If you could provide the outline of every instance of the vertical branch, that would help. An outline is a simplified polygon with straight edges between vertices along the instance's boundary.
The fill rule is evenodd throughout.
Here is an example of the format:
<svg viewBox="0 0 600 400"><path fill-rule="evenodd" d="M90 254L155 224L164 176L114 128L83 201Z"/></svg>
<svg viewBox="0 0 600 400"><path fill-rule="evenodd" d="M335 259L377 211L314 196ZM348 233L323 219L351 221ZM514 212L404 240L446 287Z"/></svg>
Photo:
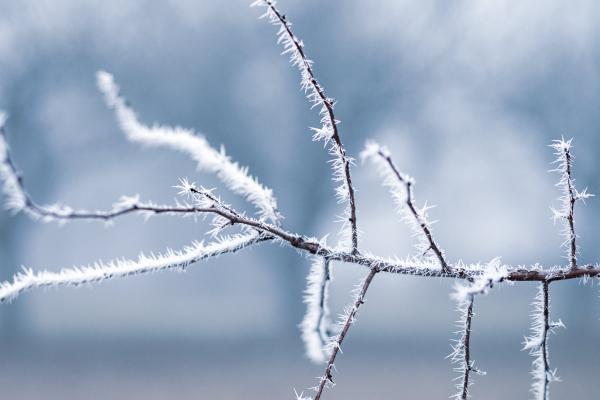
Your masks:
<svg viewBox="0 0 600 400"><path fill-rule="evenodd" d="M329 284L331 280L330 265L330 259L319 257L315 257L309 274L307 280L307 286L304 300L307 305L307 310L304 319L300 325L302 336L305 346L307 355L313 362L320 363L325 362L329 353L325 349L330 335L328 327L329 323L329 309L327 305L329 294Z"/></svg>
<svg viewBox="0 0 600 400"><path fill-rule="evenodd" d="M375 275L379 272L379 268L375 266L372 266L369 273L362 284L359 288L355 301L351 309L348 311L339 334L337 336L330 344L332 350L324 372L316 389L314 400L318 400L320 399L327 384L329 383L333 384L333 369L336 357L340 351L341 346L351 326L354 322L359 309L362 304L364 304L366 293Z"/></svg>
<svg viewBox="0 0 600 400"><path fill-rule="evenodd" d="M464 347L463 374L462 390L460 398L461 400L465 400L468 398L469 378L470 373L473 367L472 368L470 357L470 344L471 328L473 313L474 296L471 296L470 300L468 303L465 319L464 333L463 346Z"/></svg>
<svg viewBox="0 0 600 400"><path fill-rule="evenodd" d="M559 210L553 210L554 218L565 221L562 234L565 238L563 245L569 249L567 255L571 269L575 271L578 267L577 262L577 245L576 241L577 237L575 229L575 214L574 216L575 203L579 200L583 201L593 195L588 193L586 188L582 192L578 192L574 185L574 180L572 176L572 169L573 157L571 153L571 146L572 139L566 141L563 139L559 140L555 140L551 146L555 151L556 158L555 163L559 165L554 171L559 173L560 177L559 181L556 185L561 191L560 201L561 205Z"/></svg>
<svg viewBox="0 0 600 400"><path fill-rule="evenodd" d="M503 281L508 275L508 270L506 266L502 265L499 258L494 258L483 267L480 274L474 278L472 277L467 279L471 282L467 285L456 284L453 296L458 302L457 308L460 313L460 317L457 323L459 339L453 340L457 343L452 346L452 351L449 357L452 363L457 366L453 369L461 375L457 378L461 380L456 385L458 392L451 397L458 400L465 400L469 398L469 388L472 383L470 380L471 372L480 375L487 374L475 367L474 362L471 358L471 350L470 343L471 339L474 301L475 295L484 295L498 283Z"/></svg>
<svg viewBox="0 0 600 400"><path fill-rule="evenodd" d="M347 220L350 224L351 246L353 255L358 252L358 237L355 194L350 171L350 165L353 161L347 155L339 134L338 125L339 121L335 118L334 109L335 101L327 96L324 89L317 80L312 67L313 61L307 58L304 50L302 41L296 37L291 28L291 24L284 15L275 6L276 1L268 0L257 0L250 6L263 6L268 9L262 17L267 17L269 21L280 28L278 34L278 42L283 44L284 50L283 54L291 53L290 62L299 69L301 76L301 85L313 107L320 106L322 128L313 128L314 133L313 140L332 140L333 145L330 151L336 158L333 163L334 173L334 180L342 183L336 191L338 197L341 201L348 202L346 213Z"/></svg>
<svg viewBox="0 0 600 400"><path fill-rule="evenodd" d="M531 392L535 400L549 400L549 384L554 381L558 381L559 379L556 374L556 370L551 370L549 362L548 335L557 328L564 327L563 321L551 322L549 319L549 280L544 280L541 285L534 301L534 308L532 314L533 321L531 331L531 336L525 338L524 349L530 350L530 354L534 357L533 368L531 373L533 378Z"/></svg>
<svg viewBox="0 0 600 400"><path fill-rule="evenodd" d="M361 155L362 159L371 158L378 164L385 179L383 184L390 187L394 199L403 210L403 202L410 212L410 217L405 217L408 221L412 221L413 228L418 232L420 231L424 237L423 253L427 253L430 249L434 253L444 273L450 273L450 268L448 263L445 259L443 252L434 240L426 215L427 207L426 205L423 210L418 210L414 203L413 194L413 186L414 182L412 178L401 173L393 161L388 151L384 148L374 142L369 142L366 148Z"/></svg>
<svg viewBox="0 0 600 400"><path fill-rule="evenodd" d="M457 307L460 315L457 325L460 330L456 333L460 336L454 340L456 344L452 345L452 351L449 357L452 363L456 365L454 371L460 374L456 379L460 381L455 385L458 392L450 397L457 400L466 400L470 397L469 388L472 384L470 378L471 372L480 375L487 374L475 367L474 362L471 358L471 345L472 322L474 315L473 311L475 294L468 294L466 299L460 300Z"/></svg>

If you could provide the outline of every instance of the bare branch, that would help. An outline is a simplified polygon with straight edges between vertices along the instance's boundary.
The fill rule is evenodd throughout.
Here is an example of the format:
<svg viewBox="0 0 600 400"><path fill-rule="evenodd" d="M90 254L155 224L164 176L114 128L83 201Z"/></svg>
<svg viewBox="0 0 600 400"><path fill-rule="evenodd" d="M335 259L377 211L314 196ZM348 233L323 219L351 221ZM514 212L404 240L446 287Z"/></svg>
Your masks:
<svg viewBox="0 0 600 400"><path fill-rule="evenodd" d="M337 158L333 160L334 181L342 183L336 190L338 200L349 203L346 212L346 221L350 223L351 246L353 254L358 251L358 237L355 196L350 170L352 159L347 156L337 126L339 122L334 116L334 100L327 96L324 89L317 80L312 67L314 61L307 59L303 46L303 42L295 36L291 28L292 24L288 20L275 6L276 1L268 0L257 0L250 6L263 6L267 8L266 12L261 18L266 17L273 24L279 27L278 36L278 43L282 44L284 50L283 54L290 53L290 63L299 69L301 76L301 86L313 107L320 107L320 112L322 128L313 128L314 133L313 139L327 142L332 139L333 144L329 152Z"/></svg>
<svg viewBox="0 0 600 400"><path fill-rule="evenodd" d="M444 273L449 273L449 266L442 251L434 240L428 220L427 215L427 211L429 207L425 206L421 211L414 204L412 188L415 181L411 177L401 173L394 163L388 150L373 141L367 143L365 150L360 154L363 159L370 158L378 165L381 173L384 178L384 185L389 187L393 197L399 207L400 211L404 212L406 204L411 216L404 218L417 233L422 233L424 239L418 249L424 254L433 251Z"/></svg>
<svg viewBox="0 0 600 400"><path fill-rule="evenodd" d="M355 322L355 318L361 305L364 304L367 291L374 277L379 271L378 266L372 266L369 273L359 288L354 304L347 312L342 322L342 326L340 332L334 340L330 344L331 350L331 354L327 363L324 373L320 379L319 384L316 389L314 400L318 400L320 399L327 384L329 383L333 384L333 371L335 360L343 342L349 330L351 325Z"/></svg>

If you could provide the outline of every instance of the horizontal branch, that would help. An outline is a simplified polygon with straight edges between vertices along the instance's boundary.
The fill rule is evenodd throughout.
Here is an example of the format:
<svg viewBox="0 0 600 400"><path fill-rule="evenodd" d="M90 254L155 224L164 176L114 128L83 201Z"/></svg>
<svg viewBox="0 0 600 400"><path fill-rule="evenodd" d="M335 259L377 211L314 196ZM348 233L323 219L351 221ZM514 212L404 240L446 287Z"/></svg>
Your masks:
<svg viewBox="0 0 600 400"><path fill-rule="evenodd" d="M276 240L304 252L324 257L330 261L340 261L360 265L371 269L375 268L381 272L428 277L464 279L470 280L482 274L483 269L480 264L463 264L449 265L451 272L445 272L436 265L412 259L386 259L369 254L358 252L341 251L324 245L315 239L289 232L278 226L245 216L228 208L224 208L217 204L211 207L194 207L193 213L212 213L227 219L231 225L238 224L252 228L262 234L259 239L250 240L242 246L247 247L257 242ZM168 269L188 264L215 255L209 252L198 255L188 261L162 265L140 266L140 270L127 265L124 271L119 270L98 271L94 266L85 271L95 271L92 278L88 279L83 276L79 276L80 270L63 270L73 271L79 280L75 283L59 277L62 273L56 274L46 272L19 274L15 276L12 283L6 282L0 284L0 301L17 296L26 289L61 284L77 284L97 281L118 276L124 276L161 269ZM600 265L587 265L575 269L560 267L547 269L537 266L533 269L505 266L508 272L501 281L553 281L600 276ZM217 248L216 253L231 252L227 249Z"/></svg>
<svg viewBox="0 0 600 400"><path fill-rule="evenodd" d="M8 208L16 212L24 211L33 218L40 218L46 221L91 220L97 220L108 221L127 214L140 213L145 215L166 214L192 214L203 212L202 208L186 205L158 205L151 202L140 202L138 196L123 196L118 202L114 203L112 209L108 211L102 210L91 210L77 209L61 204L43 205L35 201L25 188L24 179L12 158L4 127L5 118L0 112L0 177L3 183L3 189L7 199L6 203Z"/></svg>

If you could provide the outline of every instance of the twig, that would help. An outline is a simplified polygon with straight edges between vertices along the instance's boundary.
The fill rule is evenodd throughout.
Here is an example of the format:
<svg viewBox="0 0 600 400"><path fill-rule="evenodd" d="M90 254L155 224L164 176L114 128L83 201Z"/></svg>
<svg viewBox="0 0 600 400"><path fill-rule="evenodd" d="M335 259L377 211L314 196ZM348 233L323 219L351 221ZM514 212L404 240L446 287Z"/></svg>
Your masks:
<svg viewBox="0 0 600 400"><path fill-rule="evenodd" d="M318 129L314 128L315 133L314 140L326 140L333 139L334 147L337 154L337 159L334 163L334 179L342 181L343 185L338 189L338 197L348 200L349 205L348 216L351 231L352 253L358 253L358 237L355 194L350 171L351 160L347 155L341 139L337 125L339 121L336 120L334 113L334 101L327 96L324 89L317 80L312 68L313 62L306 57L303 47L303 43L295 36L291 28L291 24L287 19L275 6L275 1L269 0L257 0L251 6L267 6L267 11L263 16L268 17L270 21L280 27L279 35L279 42L283 43L284 53L291 52L291 63L299 68L301 73L302 87L305 92L310 91L308 97L313 106L321 106L322 128Z"/></svg>
<svg viewBox="0 0 600 400"><path fill-rule="evenodd" d="M474 315L473 310L475 296L486 294L496 284L506 279L508 272L505 266L501 264L499 258L495 258L482 268L482 274L467 280L470 282L466 285L456 284L453 296L458 302L458 309L461 314L457 324L460 330L456 333L459 335L458 339L452 340L457 344L451 345L452 351L448 358L450 358L452 363L456 365L455 371L459 373L460 382L455 385L458 391L452 398L466 400L469 396L469 388L472 383L470 377L472 372L481 375L486 375L484 372L475 367L474 362L471 358L471 350L470 345L472 320Z"/></svg>
<svg viewBox="0 0 600 400"><path fill-rule="evenodd" d="M384 148L374 142L369 142L365 150L361 155L362 158L372 157L376 160L378 156L386 165L392 173L397 182L404 187L406 194L407 195L403 196L395 191L397 187L396 182L386 180L384 183L391 187L393 196L400 202L404 201L409 210L417 226L422 232L426 239L428 246L425 250L425 252L431 249L434 253L439 262L444 273L450 272L448 263L446 261L442 251L434 240L432 233L424 213L417 210L414 204L412 188L414 182L411 178L401 173L393 161L388 151Z"/></svg>
<svg viewBox="0 0 600 400"><path fill-rule="evenodd" d="M117 202L113 204L113 208L109 211L99 210L77 210L65 205L42 205L37 203L29 194L24 185L24 178L17 168L10 151L7 140L4 126L0 122L0 171L5 184L4 190L8 199L7 205L16 212L24 210L32 217L45 219L45 221L92 220L108 221L130 213L141 213L146 215L159 214L192 214L206 212L204 208L185 205L159 205L149 202L140 202L138 196L124 196Z"/></svg>
<svg viewBox="0 0 600 400"><path fill-rule="evenodd" d="M532 333L530 337L525 338L524 349L530 350L530 354L534 357L532 375L533 379L531 391L536 400L549 400L549 384L554 381L558 381L559 379L556 374L556 370L551 370L549 362L548 337L549 333L560 327L564 327L563 321L550 322L549 317L549 281L543 281L540 285L539 290L534 302L534 308L532 314L533 321L531 331Z"/></svg>
<svg viewBox="0 0 600 400"><path fill-rule="evenodd" d="M304 301L308 307L304 319L300 325L307 356L314 362L319 363L326 361L327 353L325 347L330 337L329 322L329 309L327 305L329 294L329 285L331 280L330 263L328 259L320 257L315 257L312 263L311 269L307 279L307 286Z"/></svg>
<svg viewBox="0 0 600 400"><path fill-rule="evenodd" d="M323 375L321 378L314 397L314 400L319 400L321 397L327 383L333 383L333 370L336 357L340 350L342 344L351 326L355 320L355 318L360 307L364 302L367 291L373 279L378 272L380 272L377 266L373 266L361 286L353 306L348 313L339 334L331 344L332 351Z"/></svg>
<svg viewBox="0 0 600 400"><path fill-rule="evenodd" d="M464 358L461 360L462 374L463 378L461 386L461 391L456 397L464 400L468 399L470 382L469 383L470 372L474 370L470 357L470 344L471 328L473 313L474 296L471 296L467 306L464 322L464 335L459 346L462 346Z"/></svg>
<svg viewBox="0 0 600 400"><path fill-rule="evenodd" d="M218 150L212 147L204 137L189 129L156 125L148 126L140 122L135 112L120 93L120 89L112 75L104 71L98 71L97 76L97 86L104 96L107 106L115 111L115 116L126 137L131 141L154 147L167 147L187 154L196 162L198 169L214 173L231 191L244 197L258 209L260 219L279 225L281 221L281 216L278 211L276 199L271 189L263 185L254 177L248 173L248 168L244 167L233 161L227 156L223 147Z"/></svg>
<svg viewBox="0 0 600 400"><path fill-rule="evenodd" d="M92 265L73 268L65 268L57 272L42 271L34 272L30 269L25 269L14 277L12 282L0 282L0 302L4 302L15 298L20 294L29 289L64 285L73 286L99 282L110 279L167 270L180 269L204 259L216 257L223 254L232 253L260 242L271 239L268 235L255 234L240 235L225 237L207 245L197 242L179 252L169 250L163 254L147 256L141 254L137 261L120 259L106 263L98 262Z"/></svg>
<svg viewBox="0 0 600 400"><path fill-rule="evenodd" d="M554 171L559 173L560 177L559 181L556 185L561 190L562 194L559 200L562 202L560 210L553 210L555 219L562 219L566 221L563 231L563 235L565 238L565 244L568 248L568 257L570 265L573 270L577 269L577 257L578 251L576 241L577 237L575 229L575 217L574 213L575 203L579 200L585 201L585 199L594 196L585 189L581 192L577 191L574 185L574 180L572 176L572 162L573 158L571 154L572 139L566 141L562 138L559 140L555 140L551 146L555 151L556 158L555 163L559 165Z"/></svg>

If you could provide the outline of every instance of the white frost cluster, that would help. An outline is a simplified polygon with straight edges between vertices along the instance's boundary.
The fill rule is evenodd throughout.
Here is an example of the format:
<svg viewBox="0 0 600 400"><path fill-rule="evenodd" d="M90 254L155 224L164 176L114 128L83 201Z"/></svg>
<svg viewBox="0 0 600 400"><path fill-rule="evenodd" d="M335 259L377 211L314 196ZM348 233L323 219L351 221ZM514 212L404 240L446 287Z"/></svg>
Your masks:
<svg viewBox="0 0 600 400"><path fill-rule="evenodd" d="M368 160L372 161L375 165L379 174L383 179L383 185L388 188L402 221L408 225L417 241L416 246L417 253L429 261L439 263L439 261L432 250L430 241L424 231L424 227L430 228L436 221L429 221L428 211L435 207L426 203L419 208L414 205L414 200L412 197L412 190L409 194L407 187L414 184L414 178L397 170L398 176L387 162L390 156L389 150L385 147L380 145L374 141L368 140L360 156L362 161ZM415 215L409 205L409 199L414 209Z"/></svg>
<svg viewBox="0 0 600 400"><path fill-rule="evenodd" d="M498 257L493 259L482 268L481 273L474 278L473 282L466 284L456 283L454 289L452 296L457 302L462 303L470 301L470 299L476 295L482 295L487 294L490 289L497 283L502 282L509 274L508 268L503 264L501 263L501 259Z"/></svg>
<svg viewBox="0 0 600 400"><path fill-rule="evenodd" d="M141 123L136 114L127 104L125 100L119 93L119 87L115 82L112 75L100 70L97 74L97 84L99 89L104 95L105 100L109 108L113 109L120 127L130 141L136 142L155 147L165 146L188 154L197 164L198 169L214 173L231 190L235 193L243 196L257 207L261 219L278 224L280 216L277 210L277 203L272 190L264 186L248 173L248 167L242 167L228 157L223 147L219 150L214 149L203 136L197 134L191 130L178 127L170 127L158 125L148 126Z"/></svg>
<svg viewBox="0 0 600 400"><path fill-rule="evenodd" d="M549 355L547 340L548 334L558 328L566 327L560 319L554 322L548 321L548 330L546 329L545 306L549 299L545 299L544 285L540 283L538 292L533 303L531 335L525 338L523 350L528 350L534 358L532 363L533 367L531 373L533 379L530 391L534 400L549 400L549 383L560 380L556 373L556 369L552 370L548 368L547 362Z"/></svg>
<svg viewBox="0 0 600 400"><path fill-rule="evenodd" d="M5 137L4 128L7 117L6 113L0 111L0 179L2 182L2 190L6 198L5 204L7 209L17 212L23 210L26 206L26 196L19 183L18 177L15 172L13 167L10 163L8 144Z"/></svg>
<svg viewBox="0 0 600 400"><path fill-rule="evenodd" d="M20 273L14 276L13 281L0 282L0 303L14 298L23 292L35 288L48 287L64 285L73 286L99 282L109 279L179 268L184 268L189 265L204 259L235 251L256 243L260 236L256 234L224 237L207 245L197 241L182 251L169 250L163 254L147 256L141 253L137 261L131 260L114 260L108 263L98 262L92 265L63 269L58 272L43 271L35 272L30 269L25 269Z"/></svg>
<svg viewBox="0 0 600 400"><path fill-rule="evenodd" d="M330 312L328 306L328 289L331 279L330 262L321 257L315 256L313 260L309 274L307 278L307 286L305 293L304 301L308 307L304 319L300 325L302 340L304 341L306 353L309 359L316 363L324 363L330 354L326 350L326 345L329 339L328 327L330 324L329 318Z"/></svg>

